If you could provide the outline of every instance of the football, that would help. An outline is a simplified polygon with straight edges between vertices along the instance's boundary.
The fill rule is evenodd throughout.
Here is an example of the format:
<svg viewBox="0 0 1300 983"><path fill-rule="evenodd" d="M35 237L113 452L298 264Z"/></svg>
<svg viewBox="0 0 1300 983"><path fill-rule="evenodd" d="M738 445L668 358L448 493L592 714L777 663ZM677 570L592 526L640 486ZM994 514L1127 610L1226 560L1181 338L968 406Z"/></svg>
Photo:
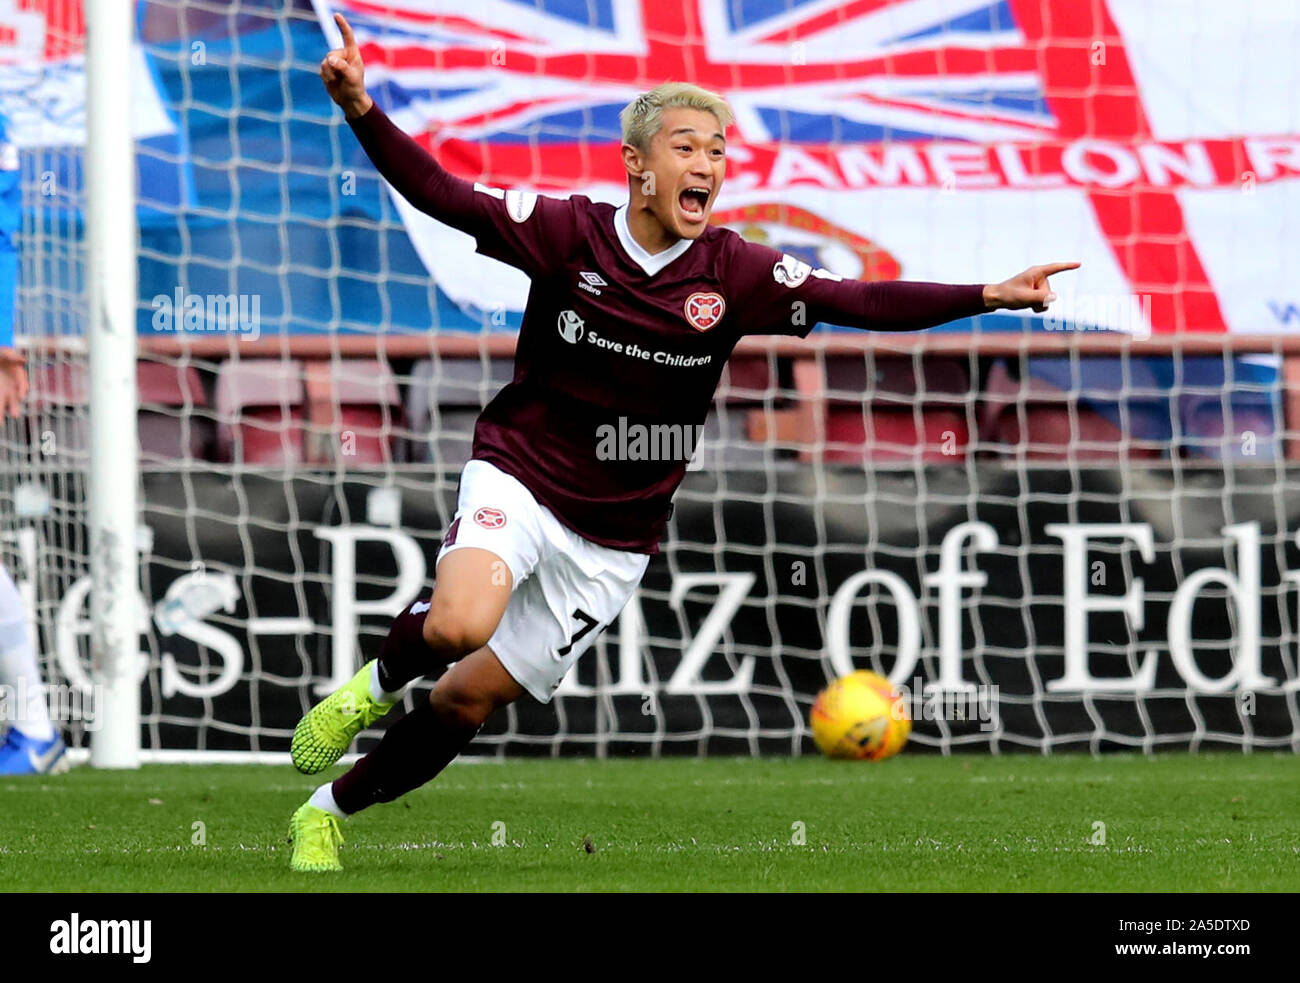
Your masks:
<svg viewBox="0 0 1300 983"><path fill-rule="evenodd" d="M860 670L834 681L819 694L810 712L810 725L815 743L822 752L832 758L862 759L876 761L890 757L902 749L910 734L912 724L904 703L895 693L892 684L883 676L867 670Z"/></svg>

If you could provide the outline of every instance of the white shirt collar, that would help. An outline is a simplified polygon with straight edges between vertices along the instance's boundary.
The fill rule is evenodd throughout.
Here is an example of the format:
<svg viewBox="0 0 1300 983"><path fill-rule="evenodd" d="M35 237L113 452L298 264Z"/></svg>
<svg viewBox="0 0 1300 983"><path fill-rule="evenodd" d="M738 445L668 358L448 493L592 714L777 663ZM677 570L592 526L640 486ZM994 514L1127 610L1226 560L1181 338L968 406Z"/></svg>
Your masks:
<svg viewBox="0 0 1300 983"><path fill-rule="evenodd" d="M693 239L681 239L669 248L655 254L648 253L631 235L627 222L627 203L617 208L614 217L614 224L617 236L627 255L649 275L653 276L683 254L693 243Z"/></svg>

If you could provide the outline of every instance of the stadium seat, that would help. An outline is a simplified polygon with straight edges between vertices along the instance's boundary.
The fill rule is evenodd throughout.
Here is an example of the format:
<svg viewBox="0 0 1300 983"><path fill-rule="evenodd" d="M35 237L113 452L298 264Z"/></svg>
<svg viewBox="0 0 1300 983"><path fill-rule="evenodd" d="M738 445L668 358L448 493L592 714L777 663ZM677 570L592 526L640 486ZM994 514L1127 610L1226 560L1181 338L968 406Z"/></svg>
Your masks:
<svg viewBox="0 0 1300 983"><path fill-rule="evenodd" d="M1161 457L1159 450L1130 441L1126 443L1124 432L1093 410L1080 406L1030 404L1025 407L1023 424L1016 409L1012 407L1000 417L995 440L1008 448L1022 448L1025 458L1036 460L1059 460L1067 457L1097 463L1115 462L1123 458L1152 459Z"/></svg>
<svg viewBox="0 0 1300 983"><path fill-rule="evenodd" d="M313 360L305 365L305 379L309 426L306 454L308 462L342 465L382 465L394 462L392 432L402 421L401 400L393 373L386 362L371 359Z"/></svg>
<svg viewBox="0 0 1300 983"><path fill-rule="evenodd" d="M827 359L825 364L824 461L913 461L951 463L963 461L971 438L966 406L970 398L970 376L964 360L950 358L867 358L857 356Z"/></svg>
<svg viewBox="0 0 1300 983"><path fill-rule="evenodd" d="M780 393L776 361L763 355L733 355L721 375L713 408L706 422L701 444L701 466L705 469L724 467L761 467L771 465L771 448L763 446L770 427L769 415L788 412L781 408L785 401Z"/></svg>
<svg viewBox="0 0 1300 983"><path fill-rule="evenodd" d="M142 360L137 363L137 377L139 396L138 428L141 460L147 462L186 460L203 460L207 458L215 435L215 423L211 416L195 414L195 409L205 409L209 406L199 369L194 366L183 366L168 362Z"/></svg>
<svg viewBox="0 0 1300 983"><path fill-rule="evenodd" d="M856 357L828 359L826 370L828 397L860 402L859 393L877 403L893 403L910 406L915 404L919 398L923 404L943 403L950 405L964 405L969 395L969 370L964 361L950 358L877 357L871 360Z"/></svg>
<svg viewBox="0 0 1300 983"><path fill-rule="evenodd" d="M1217 396L1182 396L1181 403L1183 434L1182 446L1188 455L1218 460L1229 459L1244 461L1256 460L1271 461L1280 455L1281 448L1276 429L1277 415L1269 394L1235 392Z"/></svg>
<svg viewBox="0 0 1300 983"><path fill-rule="evenodd" d="M1029 374L1021 380L1015 379L1006 360L996 360L985 383L980 419L982 436L1000 453L1018 453L1031 460L1058 460L1066 458L1096 462L1161 458L1167 451L1173 433L1168 399L1141 359L1130 359L1126 370L1119 358L1082 358L1076 371L1069 358L1029 358Z"/></svg>
<svg viewBox="0 0 1300 983"><path fill-rule="evenodd" d="M1199 356L1183 359L1179 390L1178 409L1182 425L1181 449L1185 456L1196 458L1270 461L1283 454L1281 435L1284 414L1278 398L1292 388L1283 381L1281 360L1273 354L1258 354L1225 358L1221 356Z"/></svg>
<svg viewBox="0 0 1300 983"><path fill-rule="evenodd" d="M908 408L866 404L860 408L832 407L827 414L825 461L860 461L864 457L878 461L915 461L945 463L964 460L971 432L963 410L929 407Z"/></svg>
<svg viewBox="0 0 1300 983"><path fill-rule="evenodd" d="M218 417L217 446L219 460L239 463L273 466L293 466L304 462L304 387L301 362L294 360L265 359L240 359L223 362L218 371L215 400Z"/></svg>
<svg viewBox="0 0 1300 983"><path fill-rule="evenodd" d="M505 358L489 359L445 357L418 361L412 368L406 410L412 437L406 450L407 459L458 469L470 458L475 421L480 411L513 376L512 360Z"/></svg>
<svg viewBox="0 0 1300 983"><path fill-rule="evenodd" d="M138 409L138 439L142 463L205 459L213 442L214 424L210 418L193 416L192 409L209 405L198 368L191 366L182 367L173 363L141 360L137 362ZM83 362L59 362L34 368L31 408L36 415L32 425L38 429L37 439L51 440L49 454L88 455L90 387L88 366Z"/></svg>
<svg viewBox="0 0 1300 983"><path fill-rule="evenodd" d="M33 404L37 406L61 405L66 406L87 406L90 399L90 385L88 364L82 362L60 361L42 364L34 370L31 389Z"/></svg>
<svg viewBox="0 0 1300 983"><path fill-rule="evenodd" d="M753 405L762 404L773 397L778 387L775 364L765 355L735 355L729 361L722 374L717 391L717 399L732 405Z"/></svg>
<svg viewBox="0 0 1300 983"><path fill-rule="evenodd" d="M708 416L699 439L699 448L694 459L702 471L730 468L762 468L770 463L768 449L753 440L750 420L751 411L718 401Z"/></svg>
<svg viewBox="0 0 1300 983"><path fill-rule="evenodd" d="M42 364L32 368L31 395L29 402L29 424L32 430L31 439L41 445L43 457L53 458L55 462L68 459L88 460L90 443L88 411L90 396L88 367L82 362L59 361L51 364Z"/></svg>

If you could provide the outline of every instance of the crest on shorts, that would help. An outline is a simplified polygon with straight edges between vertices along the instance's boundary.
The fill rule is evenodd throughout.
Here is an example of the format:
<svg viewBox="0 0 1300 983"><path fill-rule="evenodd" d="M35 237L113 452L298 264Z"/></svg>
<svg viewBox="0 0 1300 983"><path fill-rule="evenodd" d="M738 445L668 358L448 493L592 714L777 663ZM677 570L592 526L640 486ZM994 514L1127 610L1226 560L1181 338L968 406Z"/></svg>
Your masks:
<svg viewBox="0 0 1300 983"><path fill-rule="evenodd" d="M699 331L707 331L716 325L722 318L725 311L725 299L717 292L696 292L688 297L684 306L684 312L689 323Z"/></svg>
<svg viewBox="0 0 1300 983"><path fill-rule="evenodd" d="M473 515L474 522L485 529L498 529L504 527L508 521L506 515L502 510L491 507L481 507Z"/></svg>

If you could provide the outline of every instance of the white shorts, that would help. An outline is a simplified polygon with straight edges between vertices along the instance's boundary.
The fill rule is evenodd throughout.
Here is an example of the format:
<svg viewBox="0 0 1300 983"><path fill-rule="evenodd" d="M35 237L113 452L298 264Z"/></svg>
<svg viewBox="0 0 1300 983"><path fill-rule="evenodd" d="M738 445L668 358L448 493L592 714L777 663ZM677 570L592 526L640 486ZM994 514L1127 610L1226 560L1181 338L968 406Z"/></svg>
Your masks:
<svg viewBox="0 0 1300 983"><path fill-rule="evenodd" d="M565 526L517 480L486 461L472 460L464 468L459 486L457 511L437 559L454 550L467 547L488 550L504 560L513 577L513 592L502 620L487 644L513 678L539 702L549 703L565 674L625 606L642 579L650 557L646 554L613 549L590 542Z"/></svg>

